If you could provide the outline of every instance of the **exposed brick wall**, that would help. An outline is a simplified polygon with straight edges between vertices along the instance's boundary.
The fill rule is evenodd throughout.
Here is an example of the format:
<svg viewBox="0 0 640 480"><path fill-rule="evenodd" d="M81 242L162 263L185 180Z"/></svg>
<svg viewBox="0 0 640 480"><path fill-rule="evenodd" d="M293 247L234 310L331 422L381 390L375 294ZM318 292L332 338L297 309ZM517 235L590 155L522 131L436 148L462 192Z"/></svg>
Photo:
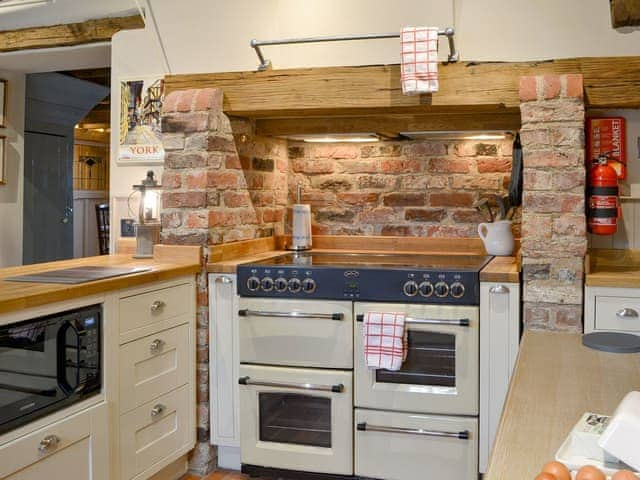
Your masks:
<svg viewBox="0 0 640 480"><path fill-rule="evenodd" d="M512 140L492 141L463 140L451 141L429 141L397 141L362 144L319 144L290 142L288 148L290 171L289 177L290 201L294 203L296 187L299 181L303 186L303 202L312 205L313 232L317 234L342 234L453 237L477 237L477 223L487 220L473 208L474 201L485 195L506 195L511 168ZM518 215L515 216L515 233L519 234Z"/></svg>
<svg viewBox="0 0 640 480"><path fill-rule="evenodd" d="M582 332L583 269L586 246L584 143L584 109L582 75L551 76L525 77L520 78L520 91L522 124L521 135L524 157L524 188L522 230L522 240L524 320L526 328Z"/></svg>

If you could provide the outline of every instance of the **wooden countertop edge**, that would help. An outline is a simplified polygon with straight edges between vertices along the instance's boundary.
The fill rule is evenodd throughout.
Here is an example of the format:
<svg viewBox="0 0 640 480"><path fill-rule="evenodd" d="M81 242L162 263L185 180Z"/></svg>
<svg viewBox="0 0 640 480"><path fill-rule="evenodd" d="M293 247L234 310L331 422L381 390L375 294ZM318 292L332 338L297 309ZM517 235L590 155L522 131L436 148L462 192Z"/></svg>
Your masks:
<svg viewBox="0 0 640 480"><path fill-rule="evenodd" d="M590 249L585 258L585 285L593 287L636 288L640 288L640 250L636 249Z"/></svg>

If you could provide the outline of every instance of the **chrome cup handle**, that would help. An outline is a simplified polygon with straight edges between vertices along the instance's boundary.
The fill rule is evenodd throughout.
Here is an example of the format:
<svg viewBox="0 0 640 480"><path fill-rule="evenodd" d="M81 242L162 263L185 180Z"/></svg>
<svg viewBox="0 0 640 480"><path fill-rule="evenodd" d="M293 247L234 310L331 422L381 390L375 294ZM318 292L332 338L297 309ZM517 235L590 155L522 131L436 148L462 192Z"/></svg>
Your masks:
<svg viewBox="0 0 640 480"><path fill-rule="evenodd" d="M629 308L623 308L616 312L616 316L620 318L637 318L639 317L639 313L635 309Z"/></svg>

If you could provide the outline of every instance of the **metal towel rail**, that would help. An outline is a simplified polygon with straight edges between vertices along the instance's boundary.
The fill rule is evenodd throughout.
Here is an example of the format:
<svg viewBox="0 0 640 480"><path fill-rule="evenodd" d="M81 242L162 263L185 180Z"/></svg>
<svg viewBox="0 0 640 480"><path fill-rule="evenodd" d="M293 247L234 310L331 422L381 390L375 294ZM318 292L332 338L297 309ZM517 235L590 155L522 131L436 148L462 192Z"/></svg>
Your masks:
<svg viewBox="0 0 640 480"><path fill-rule="evenodd" d="M255 51L261 64L257 68L258 72L266 70L271 66L271 61L265 58L260 47L264 46L294 44L332 42L339 41L362 40L377 39L396 38L400 38L400 33L381 33L379 34L360 34L336 36L294 38L271 40L262 40L252 39L249 44ZM448 57L448 62L457 62L459 59L459 53L455 48L454 37L455 31L453 27L449 27L438 31L438 36L447 36L450 50Z"/></svg>

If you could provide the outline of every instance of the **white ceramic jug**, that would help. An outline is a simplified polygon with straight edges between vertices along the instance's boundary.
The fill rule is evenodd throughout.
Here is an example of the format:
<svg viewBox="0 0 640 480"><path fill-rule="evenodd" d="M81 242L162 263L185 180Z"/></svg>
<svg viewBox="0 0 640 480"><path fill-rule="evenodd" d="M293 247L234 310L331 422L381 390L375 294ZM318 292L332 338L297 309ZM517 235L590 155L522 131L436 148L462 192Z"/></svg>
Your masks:
<svg viewBox="0 0 640 480"><path fill-rule="evenodd" d="M512 222L509 220L500 220L493 223L480 223L478 226L478 234L483 241L488 254L498 256L508 256L512 255L514 247L514 239L512 231Z"/></svg>

